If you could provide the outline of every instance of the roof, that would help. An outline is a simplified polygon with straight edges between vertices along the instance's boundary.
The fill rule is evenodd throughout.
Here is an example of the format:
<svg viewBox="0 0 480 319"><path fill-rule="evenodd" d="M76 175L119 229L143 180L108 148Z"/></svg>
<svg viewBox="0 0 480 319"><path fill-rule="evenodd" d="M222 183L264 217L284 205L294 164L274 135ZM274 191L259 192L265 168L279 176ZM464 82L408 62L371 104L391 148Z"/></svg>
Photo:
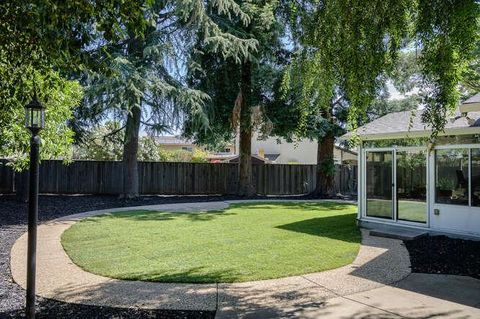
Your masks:
<svg viewBox="0 0 480 319"><path fill-rule="evenodd" d="M349 153L356 156L357 154L358 153L354 151L338 145L333 146L338 150L341 151L348 153Z"/></svg>
<svg viewBox="0 0 480 319"><path fill-rule="evenodd" d="M389 139L413 137L422 137L429 136L431 132L431 127L421 122L422 110L415 111L407 111L390 113L362 126L357 129L357 135L362 140L368 140ZM457 112L448 119L444 131L439 135L480 134L480 112L473 112L463 113ZM345 140L351 138L354 132L350 132L339 138Z"/></svg>
<svg viewBox="0 0 480 319"><path fill-rule="evenodd" d="M262 164L266 163L268 159L260 157L260 156L253 154L251 156L252 164ZM235 155L230 158L225 160L226 162L231 163L238 163L239 161L239 155Z"/></svg>
<svg viewBox="0 0 480 319"><path fill-rule="evenodd" d="M459 108L461 112L480 111L480 93L478 93L468 99L462 103Z"/></svg>
<svg viewBox="0 0 480 319"><path fill-rule="evenodd" d="M265 153L264 156L264 157L270 161L274 162L280 155L279 153L275 153L269 154Z"/></svg>
<svg viewBox="0 0 480 319"><path fill-rule="evenodd" d="M158 144L169 145L192 145L194 144L193 141L186 139L183 138L179 136L157 136L156 135L155 140Z"/></svg>

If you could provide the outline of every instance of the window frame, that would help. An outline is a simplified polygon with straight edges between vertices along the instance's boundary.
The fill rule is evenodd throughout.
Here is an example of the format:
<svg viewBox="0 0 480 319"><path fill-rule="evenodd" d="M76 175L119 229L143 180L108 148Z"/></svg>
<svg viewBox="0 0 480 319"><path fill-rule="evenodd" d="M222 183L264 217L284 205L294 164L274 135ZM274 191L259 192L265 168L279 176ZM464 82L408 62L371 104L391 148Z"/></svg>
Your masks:
<svg viewBox="0 0 480 319"><path fill-rule="evenodd" d="M434 159L434 163L433 190L434 194L433 195L433 203L437 205L444 205L464 207L473 208L480 208L480 206L472 206L472 192L471 188L472 178L471 173L472 175L472 162L471 157L472 153L472 149L480 149L480 144L455 144L453 145L439 145L434 147L434 153L433 155ZM468 153L468 205L464 205L448 203L441 203L437 202L437 184L436 186L437 180L437 150L451 150L454 149L467 149Z"/></svg>

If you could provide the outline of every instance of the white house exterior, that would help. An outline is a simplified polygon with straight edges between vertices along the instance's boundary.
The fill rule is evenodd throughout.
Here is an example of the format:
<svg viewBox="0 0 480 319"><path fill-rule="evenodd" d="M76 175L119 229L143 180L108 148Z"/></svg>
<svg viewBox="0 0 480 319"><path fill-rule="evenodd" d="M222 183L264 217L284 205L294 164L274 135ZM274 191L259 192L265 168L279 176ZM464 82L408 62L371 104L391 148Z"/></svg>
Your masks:
<svg viewBox="0 0 480 319"><path fill-rule="evenodd" d="M252 142L251 150L254 155L267 158L271 162L277 164L287 164L291 163L304 164L317 164L317 142L308 139L304 139L296 142L287 142L284 138L270 137L264 139L260 138L258 133L255 131L252 137ZM349 150L336 146L334 149L334 159L337 164L348 162L356 162L357 154ZM239 144L238 137L236 143ZM238 145L235 149L239 149Z"/></svg>
<svg viewBox="0 0 480 319"><path fill-rule="evenodd" d="M428 230L436 232L480 237L480 93L462 104L460 110L467 112L457 114L448 119L445 129L434 144L428 142L431 130L421 122L421 111L391 113L369 123L358 129L357 134L360 140L358 151L358 220L364 225L395 225ZM341 137L345 139L351 138L352 132Z"/></svg>

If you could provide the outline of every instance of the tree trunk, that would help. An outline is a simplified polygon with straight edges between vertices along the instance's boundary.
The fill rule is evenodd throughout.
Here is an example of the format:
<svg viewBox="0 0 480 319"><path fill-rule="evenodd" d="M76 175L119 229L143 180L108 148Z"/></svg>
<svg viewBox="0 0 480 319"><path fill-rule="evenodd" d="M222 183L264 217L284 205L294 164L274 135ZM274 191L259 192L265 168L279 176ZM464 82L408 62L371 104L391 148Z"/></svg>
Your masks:
<svg viewBox="0 0 480 319"><path fill-rule="evenodd" d="M125 130L125 134L123 156L123 162L124 184L122 198L126 198L131 199L139 196L139 187L138 164L137 156L138 152L139 137L139 133L141 117L141 111L140 106L134 106L128 115Z"/></svg>
<svg viewBox="0 0 480 319"><path fill-rule="evenodd" d="M326 136L318 139L317 159L316 176L316 185L315 194L321 197L331 197L335 196L334 183L334 176L335 172L334 163L334 137L333 132L329 132Z"/></svg>
<svg viewBox="0 0 480 319"><path fill-rule="evenodd" d="M139 187L138 160L137 160L139 144L139 134L141 119L141 98L137 94L132 92L131 94L132 106L128 114L125 129L123 156L123 194L119 197L129 199L139 197ZM130 39L128 46L128 55L137 58L141 58L144 50L144 44L143 40L132 33L129 33ZM137 100L138 97L140 101Z"/></svg>
<svg viewBox="0 0 480 319"><path fill-rule="evenodd" d="M333 110L335 105L339 100L332 102L327 109L322 112L322 116L328 121L328 127L325 136L318 138L316 180L316 188L314 192L318 197L330 198L335 196L334 182L335 170L334 160L335 126L333 114Z"/></svg>
<svg viewBox="0 0 480 319"><path fill-rule="evenodd" d="M251 85L252 65L249 60L242 65L242 75L240 92L241 96L240 119L240 143L239 166L239 181L237 194L240 196L251 196L255 194L252 179L251 147L252 130L251 115Z"/></svg>

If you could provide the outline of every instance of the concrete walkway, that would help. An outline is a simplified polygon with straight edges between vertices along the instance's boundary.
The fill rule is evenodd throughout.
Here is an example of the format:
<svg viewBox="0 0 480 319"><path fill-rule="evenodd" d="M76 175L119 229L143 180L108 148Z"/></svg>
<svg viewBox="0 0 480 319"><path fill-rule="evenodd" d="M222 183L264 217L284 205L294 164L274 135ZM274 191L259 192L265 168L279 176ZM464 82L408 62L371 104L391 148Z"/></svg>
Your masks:
<svg viewBox="0 0 480 319"><path fill-rule="evenodd" d="M67 302L107 306L194 310L217 310L217 318L316 318L320 316L327 318L426 318L480 318L480 281L467 277L415 274L411 274L408 253L400 240L369 236L368 231L362 231L362 243L358 256L352 264L336 269L324 272L278 279L232 284L172 284L111 279L84 271L73 263L65 253L60 241L62 233L80 219L105 213L135 210L157 210L179 212L197 212L227 208L229 204L240 201L158 205L109 209L68 216L39 226L38 233L37 272L37 295ZM13 246L11 254L12 276L17 283L25 288L26 268L26 233Z"/></svg>

